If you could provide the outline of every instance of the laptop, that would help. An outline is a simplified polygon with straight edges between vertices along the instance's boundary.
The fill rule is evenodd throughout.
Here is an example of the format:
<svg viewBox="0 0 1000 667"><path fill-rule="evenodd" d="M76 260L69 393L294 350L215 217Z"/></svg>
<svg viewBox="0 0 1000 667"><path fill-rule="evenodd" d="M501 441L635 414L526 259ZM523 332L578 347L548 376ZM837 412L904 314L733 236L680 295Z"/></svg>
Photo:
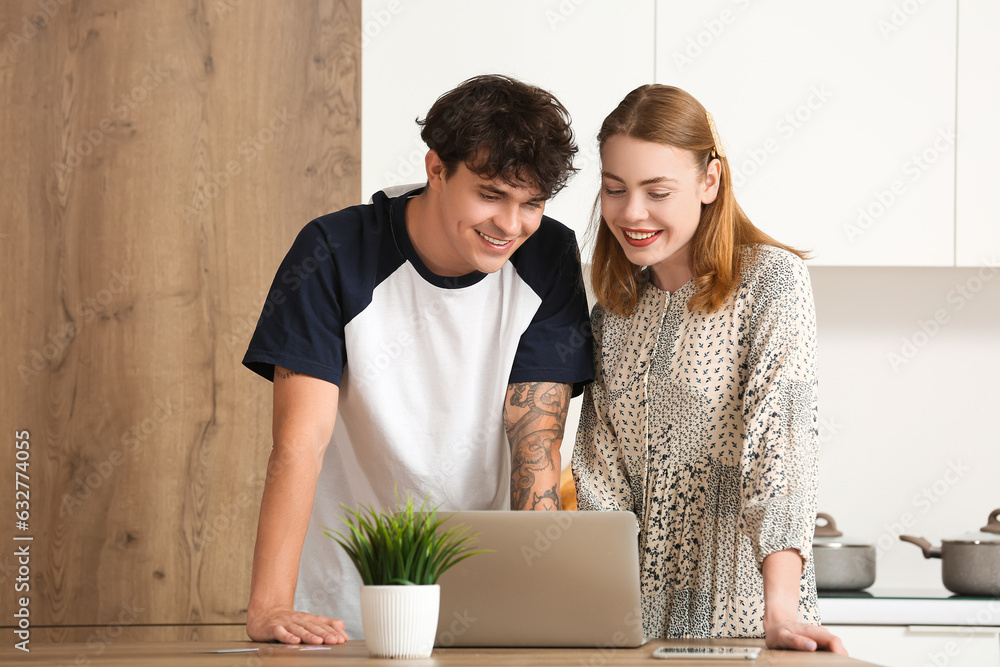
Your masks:
<svg viewBox="0 0 1000 667"><path fill-rule="evenodd" d="M644 643L640 602L637 520L632 512L603 512L459 511L450 515L444 526L459 524L469 527L467 533L478 533L473 549L491 549L490 553L477 554L453 566L440 577L441 595L436 647L637 647Z"/></svg>

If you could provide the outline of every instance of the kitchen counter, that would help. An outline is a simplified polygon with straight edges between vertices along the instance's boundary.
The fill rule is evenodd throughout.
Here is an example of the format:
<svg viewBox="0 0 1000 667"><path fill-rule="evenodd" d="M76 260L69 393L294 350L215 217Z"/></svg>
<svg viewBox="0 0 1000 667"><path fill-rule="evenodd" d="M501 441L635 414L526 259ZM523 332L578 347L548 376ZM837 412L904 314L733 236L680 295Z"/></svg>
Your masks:
<svg viewBox="0 0 1000 667"><path fill-rule="evenodd" d="M849 624L854 625L928 625L951 626L1000 626L1000 599L956 595L943 588L917 589L889 589L874 587L868 590L855 592L819 592L820 617L825 625Z"/></svg>
<svg viewBox="0 0 1000 667"><path fill-rule="evenodd" d="M667 644L679 646L723 646L730 645L763 646L763 640L656 640L636 649L608 648L567 649L483 649L467 648L435 649L430 659L412 660L373 660L368 658L364 641L352 641L342 645L315 649L248 642L114 642L105 646L90 643L32 644L30 654L8 646L0 649L0 665L84 665L98 667L103 665L155 667L159 665L166 667L257 667L268 664L287 666L331 664L344 665L383 665L389 667L448 665L518 666L525 665L554 666L563 665L640 666L648 667L653 664L711 667L731 667L744 661L695 659L652 662L650 655L656 647ZM820 667L862 667L870 663L828 653L805 653L785 651L769 651L765 649L756 661L744 663L757 666ZM222 649L257 649L251 652L233 653L205 653Z"/></svg>

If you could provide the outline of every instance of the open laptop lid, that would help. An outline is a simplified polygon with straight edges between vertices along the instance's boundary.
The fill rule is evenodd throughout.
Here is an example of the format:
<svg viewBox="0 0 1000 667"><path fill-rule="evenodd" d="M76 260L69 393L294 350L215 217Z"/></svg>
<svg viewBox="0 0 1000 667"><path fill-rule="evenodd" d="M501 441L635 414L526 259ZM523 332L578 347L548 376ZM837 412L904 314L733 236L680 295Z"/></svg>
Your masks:
<svg viewBox="0 0 1000 667"><path fill-rule="evenodd" d="M593 512L456 511L445 525L459 523L468 526L471 533L478 533L474 548L494 550L462 561L440 576L441 604L435 646L526 647L635 647L644 643L640 602L637 522L632 512Z"/></svg>

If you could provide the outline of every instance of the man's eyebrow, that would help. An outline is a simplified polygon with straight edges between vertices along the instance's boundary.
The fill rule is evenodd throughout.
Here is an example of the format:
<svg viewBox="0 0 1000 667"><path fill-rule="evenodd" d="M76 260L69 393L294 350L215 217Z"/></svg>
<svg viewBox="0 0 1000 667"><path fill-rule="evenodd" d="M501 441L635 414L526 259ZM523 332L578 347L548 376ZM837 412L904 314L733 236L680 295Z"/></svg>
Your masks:
<svg viewBox="0 0 1000 667"><path fill-rule="evenodd" d="M510 192L506 190L497 187L490 184L481 184L480 186L481 190L503 197L509 196ZM549 196L540 193L529 200L531 202L543 202L548 200Z"/></svg>
<svg viewBox="0 0 1000 667"><path fill-rule="evenodd" d="M659 176L641 181L639 185L642 186L663 183L671 183L675 184L680 182L676 179L665 176ZM602 171L602 177L604 177L618 182L625 183L624 179L608 171Z"/></svg>

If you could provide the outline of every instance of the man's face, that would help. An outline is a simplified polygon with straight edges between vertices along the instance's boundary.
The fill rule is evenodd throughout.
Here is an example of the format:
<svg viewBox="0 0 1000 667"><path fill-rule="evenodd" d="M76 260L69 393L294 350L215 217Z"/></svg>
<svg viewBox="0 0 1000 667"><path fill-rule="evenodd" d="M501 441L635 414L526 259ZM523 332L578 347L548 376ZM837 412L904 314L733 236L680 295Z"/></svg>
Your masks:
<svg viewBox="0 0 1000 667"><path fill-rule="evenodd" d="M437 191L439 206L435 212L440 226L441 240L431 251L435 266L427 267L440 275L458 276L477 271L488 273L497 272L524 241L539 228L546 197L534 187L514 187L499 179L486 179L472 171L464 164L460 164L450 175L446 175L444 166L433 150L428 155L428 186Z"/></svg>

